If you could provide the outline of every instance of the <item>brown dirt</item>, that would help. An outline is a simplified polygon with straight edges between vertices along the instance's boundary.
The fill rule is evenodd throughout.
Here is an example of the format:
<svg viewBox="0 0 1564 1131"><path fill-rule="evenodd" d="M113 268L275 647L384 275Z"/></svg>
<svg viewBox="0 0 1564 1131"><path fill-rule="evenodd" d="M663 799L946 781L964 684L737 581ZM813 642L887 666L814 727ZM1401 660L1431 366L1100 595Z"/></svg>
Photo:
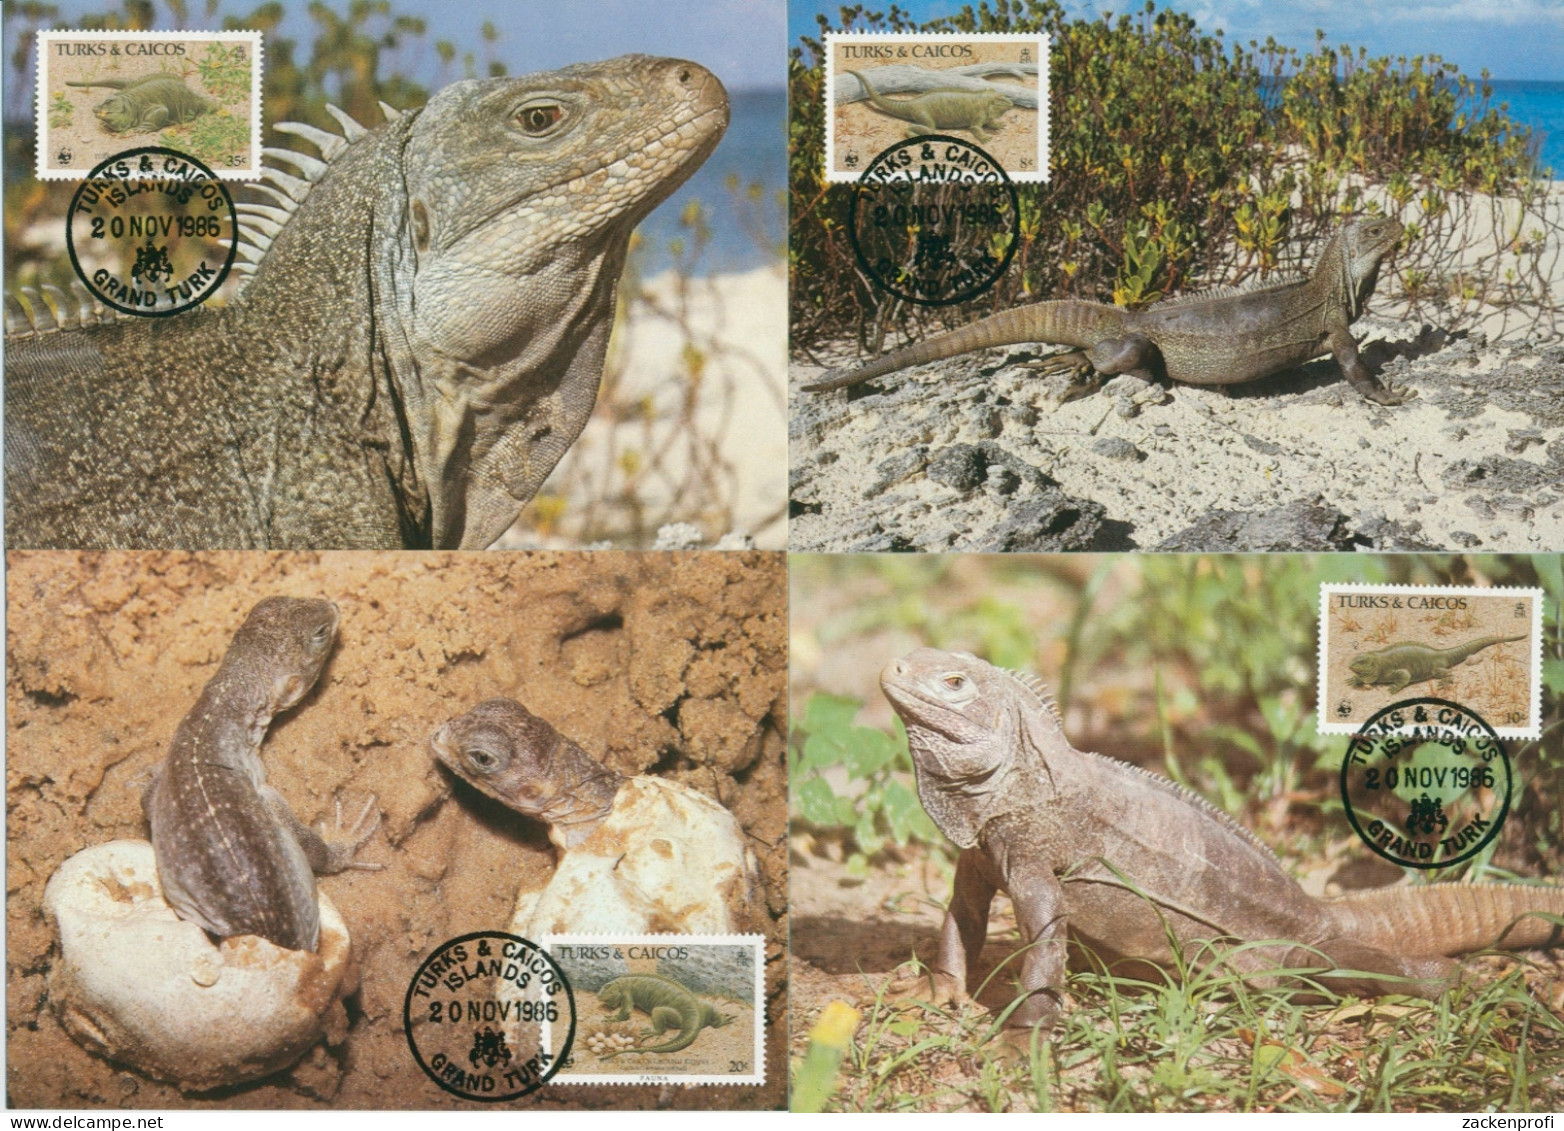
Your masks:
<svg viewBox="0 0 1564 1131"><path fill-rule="evenodd" d="M712 794L737 815L760 861L767 928L767 1083L760 1087L542 1089L520 1106L775 1108L785 1103L786 780L782 738L786 709L786 576L782 554L598 554L13 553L7 556L7 995L9 1104L21 1107L472 1108L415 1071L401 1024L403 996L419 961L444 940L474 930L505 929L517 890L543 886L555 861L543 827L451 780L428 755L427 737L437 725L486 697L514 696L622 774L654 773ZM306 821L328 816L338 795L349 810L369 792L378 796L385 822L359 858L386 865L380 872L351 871L321 881L351 929L363 975L344 1046L313 1049L298 1066L251 1085L195 1097L90 1055L65 1034L50 1011L45 979L55 955L53 934L39 907L45 882L62 860L92 843L148 835L138 800L148 775L252 604L270 594L329 597L343 610L339 641L315 692L273 725L261 753L271 782Z"/></svg>

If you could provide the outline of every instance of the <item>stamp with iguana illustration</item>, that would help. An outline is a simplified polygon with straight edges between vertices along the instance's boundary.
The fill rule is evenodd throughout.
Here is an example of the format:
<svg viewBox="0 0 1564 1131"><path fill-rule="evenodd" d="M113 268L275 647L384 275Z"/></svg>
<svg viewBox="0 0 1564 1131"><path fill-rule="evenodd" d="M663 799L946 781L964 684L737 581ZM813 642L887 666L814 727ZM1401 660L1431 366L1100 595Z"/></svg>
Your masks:
<svg viewBox="0 0 1564 1131"><path fill-rule="evenodd" d="M1395 702L1417 696L1431 696L1461 705L1487 720L1502 738L1536 738L1539 730L1542 657L1543 591L1536 588L1486 588L1419 585L1325 584L1321 588L1318 671L1319 731L1330 734L1354 734L1369 718Z"/></svg>
<svg viewBox="0 0 1564 1131"><path fill-rule="evenodd" d="M575 988L578 1023L575 1039L554 1084L716 1084L757 1085L765 1083L765 939L763 935L637 934L546 934L539 942ZM544 1040L546 1048L553 1032L545 1025Z"/></svg>
<svg viewBox="0 0 1564 1131"><path fill-rule="evenodd" d="M253 179L261 175L262 37L259 31L192 32L191 31L43 31L36 43L36 174L39 179L80 179L110 156L136 146L163 146L193 156L226 179Z"/></svg>
<svg viewBox="0 0 1564 1131"><path fill-rule="evenodd" d="M924 135L949 135L978 145L1016 182L1045 182L1048 178L1048 38L1047 34L949 33L832 33L825 34L825 171L828 182L855 182L877 156L895 144Z"/></svg>

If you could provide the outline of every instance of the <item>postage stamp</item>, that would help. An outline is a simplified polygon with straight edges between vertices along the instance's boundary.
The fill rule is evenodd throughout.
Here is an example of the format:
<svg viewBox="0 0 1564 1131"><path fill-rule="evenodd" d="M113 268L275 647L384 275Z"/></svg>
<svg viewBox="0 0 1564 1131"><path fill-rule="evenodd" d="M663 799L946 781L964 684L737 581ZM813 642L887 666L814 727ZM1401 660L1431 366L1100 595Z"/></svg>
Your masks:
<svg viewBox="0 0 1564 1131"><path fill-rule="evenodd" d="M544 936L539 942L574 988L578 1022L573 1046L552 1083L559 1084L764 1084L764 939L762 935L597 934ZM544 1023L544 1045L553 1052L558 1029Z"/></svg>
<svg viewBox="0 0 1564 1131"><path fill-rule="evenodd" d="M1355 734L1371 717L1397 702L1421 695L1456 703L1486 721L1500 738L1537 738L1540 725L1543 595L1541 589L1349 584L1324 584L1321 589L1318 677L1319 731L1330 734Z"/></svg>
<svg viewBox="0 0 1564 1131"><path fill-rule="evenodd" d="M37 36L36 173L40 179L79 179L111 156L137 146L163 146L191 155L226 179L254 179L260 175L263 46L259 31L192 32L180 31L94 32L82 31L44 31Z"/></svg>
<svg viewBox="0 0 1564 1131"><path fill-rule="evenodd" d="M855 182L878 155L899 142L929 134L943 134L976 144L1017 183L1042 182L1048 180L1048 77L1049 37L1045 34L951 33L827 33L825 39L826 144L824 157L827 181L839 183Z"/></svg>

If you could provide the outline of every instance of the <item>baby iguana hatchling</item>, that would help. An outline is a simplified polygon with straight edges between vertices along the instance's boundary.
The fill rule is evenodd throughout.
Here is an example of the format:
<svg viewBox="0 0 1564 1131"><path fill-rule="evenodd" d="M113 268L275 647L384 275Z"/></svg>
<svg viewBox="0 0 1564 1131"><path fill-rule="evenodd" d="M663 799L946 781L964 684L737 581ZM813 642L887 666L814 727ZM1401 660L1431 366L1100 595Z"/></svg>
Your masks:
<svg viewBox="0 0 1564 1131"><path fill-rule="evenodd" d="M625 777L605 767L548 723L511 699L490 699L439 728L430 740L435 757L459 777L513 809L549 824L549 837L561 852L556 871L543 891L519 893L510 931L531 940L550 933L592 932L731 933L749 920L748 906L755 883L755 863L735 818L717 802L693 789L651 776Z"/></svg>
<svg viewBox="0 0 1564 1131"><path fill-rule="evenodd" d="M297 704L314 685L331 650L340 614L331 601L277 596L259 601L237 632L218 669L177 728L168 753L143 796L159 878L168 903L181 918L196 923L219 938L253 933L285 949L315 951L319 940L319 915L314 876L361 866L352 859L379 825L372 796L354 825L332 840L299 821L277 790L267 784L258 750L273 716Z"/></svg>

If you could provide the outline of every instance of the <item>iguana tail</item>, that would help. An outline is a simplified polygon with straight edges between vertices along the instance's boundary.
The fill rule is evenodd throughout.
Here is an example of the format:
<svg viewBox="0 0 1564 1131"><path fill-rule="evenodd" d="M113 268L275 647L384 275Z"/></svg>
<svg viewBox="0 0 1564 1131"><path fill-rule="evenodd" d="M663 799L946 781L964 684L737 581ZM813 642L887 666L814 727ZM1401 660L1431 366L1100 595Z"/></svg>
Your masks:
<svg viewBox="0 0 1564 1131"><path fill-rule="evenodd" d="M844 388L910 366L943 359L980 349L1035 342L1075 346L1085 348L1124 332L1124 311L1111 305L1078 300L1046 301L1015 307L893 352L859 368L831 371L820 381L805 387L805 391L822 392Z"/></svg>
<svg viewBox="0 0 1564 1131"><path fill-rule="evenodd" d="M143 80L139 79L107 79L96 81L84 82L66 81L65 86L84 88L98 88L123 89Z"/></svg>
<svg viewBox="0 0 1564 1131"><path fill-rule="evenodd" d="M1488 948L1529 949L1564 944L1564 927L1532 913L1541 912L1564 918L1564 888L1538 885L1445 883L1364 892L1329 901L1343 934L1395 954L1452 956Z"/></svg>
<svg viewBox="0 0 1564 1131"><path fill-rule="evenodd" d="M897 117L906 118L906 111L895 102L886 98L873 88L864 74L855 70L849 70L845 72L856 77L864 89L870 102L878 108Z"/></svg>
<svg viewBox="0 0 1564 1131"><path fill-rule="evenodd" d="M1515 636L1503 637L1494 636L1472 641L1467 644L1448 650L1447 654L1452 655L1451 666L1461 663L1476 653L1496 644L1528 639L1530 634L1523 634Z"/></svg>

